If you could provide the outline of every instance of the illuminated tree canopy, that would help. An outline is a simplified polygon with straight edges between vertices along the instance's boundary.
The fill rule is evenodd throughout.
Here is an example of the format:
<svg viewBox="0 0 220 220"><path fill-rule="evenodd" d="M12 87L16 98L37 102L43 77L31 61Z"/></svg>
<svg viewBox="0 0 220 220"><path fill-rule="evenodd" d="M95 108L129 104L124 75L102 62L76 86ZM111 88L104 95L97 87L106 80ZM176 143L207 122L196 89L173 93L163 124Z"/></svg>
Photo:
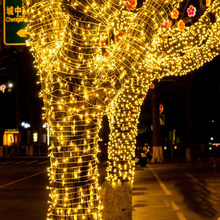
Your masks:
<svg viewBox="0 0 220 220"><path fill-rule="evenodd" d="M50 157L51 165L48 171L50 180L50 206L47 219L101 219L101 208L98 183L97 158L98 147L97 142L101 119L107 107L112 122L111 126L112 132L110 159L108 170L108 179L114 183L122 181L133 181L134 164L133 159L134 142L137 122L143 97L152 81L156 78L172 75L182 75L187 73L209 61L219 54L219 15L220 5L219 1L193 1L200 7L196 10L194 5L189 5L190 1L166 0L148 0L142 4L136 1L123 1L119 0L99 1L86 0L80 1L67 0L62 4L57 0L25 0L24 4L27 10L31 35L29 42L39 73L40 81L42 88L41 95L44 101L45 118L50 129Z"/></svg>
<svg viewBox="0 0 220 220"><path fill-rule="evenodd" d="M120 95L115 103L109 106L108 112L110 125L111 129L110 138L108 169L108 180L114 184L118 182L129 181L133 182L135 165L134 159L138 120L142 103L151 83L154 79L158 79L172 75L177 76L186 74L201 66L212 59L219 54L219 20L217 10L219 10L219 3L215 2L215 10L209 8L211 2L208 0L204 6L204 1L194 1L199 9L193 17L189 17L186 13L187 10L192 8L191 1L181 1L171 12L171 13L161 26L151 45L150 52L150 57L146 58L143 69L138 71L135 77L130 80L123 88ZM184 29L180 30L178 26L179 21L184 23Z"/></svg>

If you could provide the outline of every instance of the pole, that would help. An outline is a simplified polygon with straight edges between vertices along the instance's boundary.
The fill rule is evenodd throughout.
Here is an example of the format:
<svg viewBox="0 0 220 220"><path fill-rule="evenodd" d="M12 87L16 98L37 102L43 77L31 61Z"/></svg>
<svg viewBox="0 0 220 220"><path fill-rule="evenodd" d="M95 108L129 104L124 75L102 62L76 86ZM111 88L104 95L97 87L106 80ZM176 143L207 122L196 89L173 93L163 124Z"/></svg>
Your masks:
<svg viewBox="0 0 220 220"><path fill-rule="evenodd" d="M152 162L159 162L159 163L163 161L163 155L161 143L160 136L160 129L159 112L159 104L157 92L156 87L155 88L152 92L152 113L153 131L153 155Z"/></svg>

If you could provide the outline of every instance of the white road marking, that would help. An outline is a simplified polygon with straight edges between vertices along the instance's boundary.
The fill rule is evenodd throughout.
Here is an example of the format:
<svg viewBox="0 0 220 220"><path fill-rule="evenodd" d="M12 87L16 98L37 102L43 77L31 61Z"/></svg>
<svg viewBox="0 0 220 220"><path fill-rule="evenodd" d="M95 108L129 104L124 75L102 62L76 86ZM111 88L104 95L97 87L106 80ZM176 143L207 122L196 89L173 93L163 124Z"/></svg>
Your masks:
<svg viewBox="0 0 220 220"><path fill-rule="evenodd" d="M169 201L168 203L165 199L164 202L168 208L170 206L169 203Z"/></svg>
<svg viewBox="0 0 220 220"><path fill-rule="evenodd" d="M42 171L37 173L36 173L32 175L19 179L8 183L4 185L0 186L0 189L5 187L16 183L22 181L33 177L41 174L47 171Z"/></svg>
<svg viewBox="0 0 220 220"><path fill-rule="evenodd" d="M25 162L27 161L19 161L17 162L13 163L15 164L20 164Z"/></svg>
<svg viewBox="0 0 220 220"><path fill-rule="evenodd" d="M171 205L176 212L177 210L177 215L179 219L180 220L186 220L185 216L184 216L183 212L181 212L179 207L178 207L174 201L171 201Z"/></svg>
<svg viewBox="0 0 220 220"><path fill-rule="evenodd" d="M166 196L163 194L152 194L149 192L145 193L148 194L149 197L156 196Z"/></svg>
<svg viewBox="0 0 220 220"><path fill-rule="evenodd" d="M151 170L153 174L159 183L161 187L167 196L168 195L172 195L172 194L167 188L164 183L163 183L159 177L150 165L147 165ZM176 212L177 210L177 215L179 219L180 220L187 220L184 215L181 211L179 211L180 209L173 200L172 202L171 200L171 205ZM166 202L165 204L167 205Z"/></svg>
<svg viewBox="0 0 220 220"><path fill-rule="evenodd" d="M150 165L147 165L151 170L153 174L159 183L161 187L167 196L168 195L172 195L172 194L167 188L163 182L161 180L153 169Z"/></svg>
<svg viewBox="0 0 220 220"><path fill-rule="evenodd" d="M187 220L182 212L177 212L177 215L180 220Z"/></svg>
<svg viewBox="0 0 220 220"><path fill-rule="evenodd" d="M172 206L174 210L181 210L179 208L174 201L171 201L171 206Z"/></svg>
<svg viewBox="0 0 220 220"><path fill-rule="evenodd" d="M186 175L193 179L195 181L199 183L201 183L199 179L196 178L187 172L186 171ZM209 187L205 186L207 189L213 193L216 193L216 191Z"/></svg>
<svg viewBox="0 0 220 220"><path fill-rule="evenodd" d="M26 164L30 164L38 162L38 160L34 160L36 161L31 161L26 163Z"/></svg>
<svg viewBox="0 0 220 220"><path fill-rule="evenodd" d="M39 162L39 164L42 164L50 162L46 160L46 161Z"/></svg>
<svg viewBox="0 0 220 220"><path fill-rule="evenodd" d="M5 162L0 163L4 165L7 164L14 162L12 161L8 161L6 162Z"/></svg>

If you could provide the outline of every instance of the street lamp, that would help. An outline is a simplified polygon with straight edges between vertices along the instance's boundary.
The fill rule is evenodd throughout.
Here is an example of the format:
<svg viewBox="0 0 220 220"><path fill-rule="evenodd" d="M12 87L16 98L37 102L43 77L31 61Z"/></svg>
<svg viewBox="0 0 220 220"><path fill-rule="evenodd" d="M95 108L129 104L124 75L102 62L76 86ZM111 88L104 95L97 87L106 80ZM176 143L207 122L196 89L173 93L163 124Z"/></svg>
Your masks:
<svg viewBox="0 0 220 220"><path fill-rule="evenodd" d="M7 86L8 88L8 92L11 92L13 87L14 87L14 84L12 82L8 82Z"/></svg>
<svg viewBox="0 0 220 220"><path fill-rule="evenodd" d="M48 128L47 124L43 124L42 127L43 128L47 128L47 142L46 140L48 147L50 143L49 129L49 126Z"/></svg>
<svg viewBox="0 0 220 220"><path fill-rule="evenodd" d="M23 122L22 121L21 126L27 129L28 128L30 128L30 124L25 122Z"/></svg>
<svg viewBox="0 0 220 220"><path fill-rule="evenodd" d="M8 88L11 88L9 89L13 88L14 84L11 82L8 83Z"/></svg>

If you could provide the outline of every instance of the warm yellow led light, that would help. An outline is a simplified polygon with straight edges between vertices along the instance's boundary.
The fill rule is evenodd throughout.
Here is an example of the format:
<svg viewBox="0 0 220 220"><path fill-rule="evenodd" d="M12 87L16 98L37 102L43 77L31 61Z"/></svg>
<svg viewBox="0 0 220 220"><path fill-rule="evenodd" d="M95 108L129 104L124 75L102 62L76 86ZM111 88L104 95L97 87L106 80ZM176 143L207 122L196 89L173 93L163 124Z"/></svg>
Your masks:
<svg viewBox="0 0 220 220"><path fill-rule="evenodd" d="M199 20L191 26L187 26L180 32L177 27L165 30L160 27L168 18L172 10L183 0L148 0L134 13L130 10L126 11L126 1L104 0L102 5L92 1L76 1L68 0L66 5L71 10L63 11L59 0L24 0L29 20L29 30L31 34L29 44L35 60L42 89L40 95L44 101L44 115L50 130L50 158L51 164L48 170L50 181L50 206L47 219L101 219L101 206L99 196L98 173L97 165L98 137L102 117L107 108L111 131L108 151L109 157L107 172L107 180L116 186L126 182L133 183L135 166L135 138L137 134L137 125L143 100L153 80L172 75L184 75L208 62L219 54L220 46L220 3L216 0L209 6ZM215 14L215 22L210 21L210 13Z"/></svg>

